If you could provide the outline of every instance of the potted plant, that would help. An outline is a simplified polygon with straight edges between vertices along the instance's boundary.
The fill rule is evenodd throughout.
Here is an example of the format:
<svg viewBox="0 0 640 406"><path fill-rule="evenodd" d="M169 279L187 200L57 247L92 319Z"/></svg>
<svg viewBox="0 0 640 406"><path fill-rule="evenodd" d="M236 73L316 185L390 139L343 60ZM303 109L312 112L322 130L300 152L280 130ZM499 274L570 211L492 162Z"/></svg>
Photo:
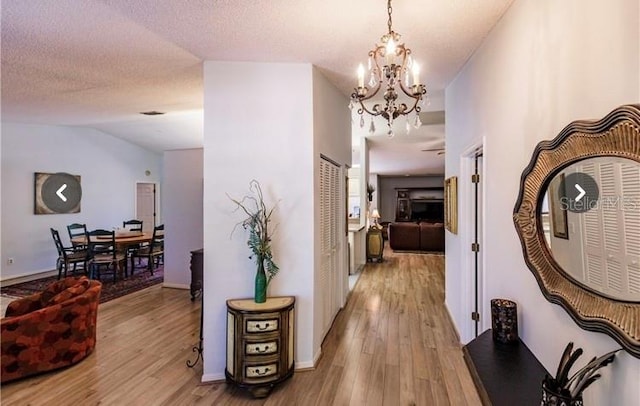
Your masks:
<svg viewBox="0 0 640 406"><path fill-rule="evenodd" d="M247 243L252 252L251 258L255 259L257 267L255 282L255 286L254 299L256 303L264 303L266 300L267 287L274 276L278 273L279 269L273 260L271 241L271 234L269 228L269 224L276 205L267 209L259 182L253 179L249 185L249 194L245 196L240 200L229 197L236 205L236 210L241 209L247 216L245 219L237 224L234 230L240 225L246 230L249 230L249 237Z"/></svg>
<svg viewBox="0 0 640 406"><path fill-rule="evenodd" d="M602 376L596 373L599 369L608 365L614 361L615 355L620 349L609 352L599 357L594 357L589 363L569 377L570 370L577 360L582 355L583 351L580 347L573 352L573 344L571 341L565 349L558 366L555 379L547 375L543 381L543 393L542 406L583 406L582 395L585 389Z"/></svg>

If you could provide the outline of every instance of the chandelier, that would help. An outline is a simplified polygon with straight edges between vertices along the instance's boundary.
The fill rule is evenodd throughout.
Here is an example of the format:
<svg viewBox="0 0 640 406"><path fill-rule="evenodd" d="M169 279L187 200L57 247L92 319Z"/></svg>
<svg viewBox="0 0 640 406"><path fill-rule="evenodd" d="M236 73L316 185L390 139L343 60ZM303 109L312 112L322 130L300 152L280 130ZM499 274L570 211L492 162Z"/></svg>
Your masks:
<svg viewBox="0 0 640 406"><path fill-rule="evenodd" d="M388 18L388 33L382 36L380 42L368 54L368 68L367 73L369 80L365 87L365 69L361 63L358 68L358 84L351 96L350 109L357 105L357 112L360 116L360 128L365 126L364 113L368 113L371 117L369 133L375 132L374 117L381 116L387 120L389 137L393 137L394 133L392 127L394 120L401 116L407 116L406 128L408 133L412 127L408 117L412 112L416 115L413 124L416 128L421 125L419 113L426 98L426 87L419 81L419 66L412 58L410 49L400 42L401 36L392 30L392 11L391 0L388 0L387 6ZM380 102L368 107L365 102L375 97L383 88L384 107ZM399 100L400 92L406 96ZM412 84L408 79L412 75Z"/></svg>

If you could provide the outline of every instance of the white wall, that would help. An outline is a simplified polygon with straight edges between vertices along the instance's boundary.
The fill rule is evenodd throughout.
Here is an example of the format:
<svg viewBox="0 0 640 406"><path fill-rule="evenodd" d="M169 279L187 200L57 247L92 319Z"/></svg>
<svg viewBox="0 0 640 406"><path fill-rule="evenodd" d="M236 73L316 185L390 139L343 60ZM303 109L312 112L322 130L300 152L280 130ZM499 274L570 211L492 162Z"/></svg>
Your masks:
<svg viewBox="0 0 640 406"><path fill-rule="evenodd" d="M191 282L190 263L190 252L203 247L203 148L181 150L165 151L163 161L162 205L164 214L165 234L165 250L164 285L171 287L189 287Z"/></svg>
<svg viewBox="0 0 640 406"><path fill-rule="evenodd" d="M247 234L240 228L229 238L235 225L244 219L226 195L240 198L248 193L249 182L253 179L260 181L268 205L279 201L272 223L278 227L273 239L274 258L281 270L269 285L268 296L291 295L296 296L296 367L312 367L319 348L314 318L322 309L315 309L314 282L319 249L316 245L317 205L319 190L316 180L318 160L321 152L341 164L350 161L349 136L349 118L344 118L339 106L347 105L341 96L308 64L243 63L239 62L204 62L204 259L204 381L223 378L225 365L226 327L226 300L232 298L252 298L256 266L246 244ZM259 108L247 110L248 95L261 94Z"/></svg>
<svg viewBox="0 0 640 406"><path fill-rule="evenodd" d="M121 227L122 221L133 217L135 212L135 181L155 182L161 179L161 156L137 146L93 129L77 127L31 125L2 123L2 226L4 230L2 241L2 280L55 269L56 252L49 228L57 228L67 245L68 241L66 226L74 222L85 223L89 229ZM81 212L74 214L34 215L34 172L65 172L81 176L82 191ZM14 265L6 265L9 257L14 259ZM151 172L150 176L145 175L146 170Z"/></svg>
<svg viewBox="0 0 640 406"><path fill-rule="evenodd" d="M475 140L484 138L486 208L485 213L485 301L497 297L514 299L519 305L519 332L523 339L548 370L554 371L564 346L570 341L585 349L582 364L591 357L620 346L606 335L581 330L561 307L545 301L533 276L523 261L520 244L512 220L513 207L518 194L520 177L538 141L554 138L562 128L573 120L601 118L616 106L640 101L640 6L637 0L609 2L576 0L516 0L446 91L446 177L460 174L460 153ZM640 405L640 360L622 352L611 367L605 369L603 378L585 392L585 404ZM466 323L470 312L461 304L469 292L459 290L467 276L460 260L468 250L461 237L446 232L446 302L458 327ZM483 328L490 326L490 317L487 310L482 314Z"/></svg>
<svg viewBox="0 0 640 406"><path fill-rule="evenodd" d="M346 187L347 165L351 165L351 120L350 111L344 107L348 102L346 97L320 73L317 68L313 66L313 132L314 148L313 155L314 171L313 175L314 189L313 201L314 205L314 229L319 230L313 233L314 240L313 251L314 249L315 286L320 287L321 268L320 231L321 227L320 220L320 155L324 155L342 167L339 190L346 194ZM338 217L338 232L339 240L337 247L338 268L334 270L340 277L340 286L341 290L337 295L337 302L341 308L344 304L348 290L348 245L346 232L347 226L346 216L342 215ZM317 293L314 297L314 333L313 340L314 362L318 359L323 338L322 333L322 307L323 299ZM339 213L346 213L346 199L343 194L339 200L340 206Z"/></svg>

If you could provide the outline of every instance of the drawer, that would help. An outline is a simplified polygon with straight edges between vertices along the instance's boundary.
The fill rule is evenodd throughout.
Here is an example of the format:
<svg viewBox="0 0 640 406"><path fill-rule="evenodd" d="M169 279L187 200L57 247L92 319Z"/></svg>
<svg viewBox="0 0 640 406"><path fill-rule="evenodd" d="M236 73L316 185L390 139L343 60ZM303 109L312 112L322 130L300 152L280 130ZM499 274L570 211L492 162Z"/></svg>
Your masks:
<svg viewBox="0 0 640 406"><path fill-rule="evenodd" d="M273 376L278 374L278 362L273 362L260 365L249 365L245 366L245 376L247 380L259 380Z"/></svg>
<svg viewBox="0 0 640 406"><path fill-rule="evenodd" d="M279 318L277 317L270 319L264 319L254 320L250 319L246 320L246 326L245 324L246 333L260 333L277 331L279 327Z"/></svg>
<svg viewBox="0 0 640 406"><path fill-rule="evenodd" d="M245 342L245 356L264 355L268 355L277 353L279 348L277 339L260 342Z"/></svg>

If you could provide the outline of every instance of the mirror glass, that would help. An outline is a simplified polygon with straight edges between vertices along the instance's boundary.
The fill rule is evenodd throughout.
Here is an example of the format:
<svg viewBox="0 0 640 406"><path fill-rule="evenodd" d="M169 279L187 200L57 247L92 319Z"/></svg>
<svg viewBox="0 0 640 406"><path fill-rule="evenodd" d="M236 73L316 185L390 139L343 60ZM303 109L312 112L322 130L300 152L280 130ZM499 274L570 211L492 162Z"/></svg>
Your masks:
<svg viewBox="0 0 640 406"><path fill-rule="evenodd" d="M541 207L541 219L546 241L555 260L570 277L584 286L600 294L615 299L640 303L640 163L629 159L613 157L597 157L583 160L566 167L552 179L544 195Z"/></svg>

